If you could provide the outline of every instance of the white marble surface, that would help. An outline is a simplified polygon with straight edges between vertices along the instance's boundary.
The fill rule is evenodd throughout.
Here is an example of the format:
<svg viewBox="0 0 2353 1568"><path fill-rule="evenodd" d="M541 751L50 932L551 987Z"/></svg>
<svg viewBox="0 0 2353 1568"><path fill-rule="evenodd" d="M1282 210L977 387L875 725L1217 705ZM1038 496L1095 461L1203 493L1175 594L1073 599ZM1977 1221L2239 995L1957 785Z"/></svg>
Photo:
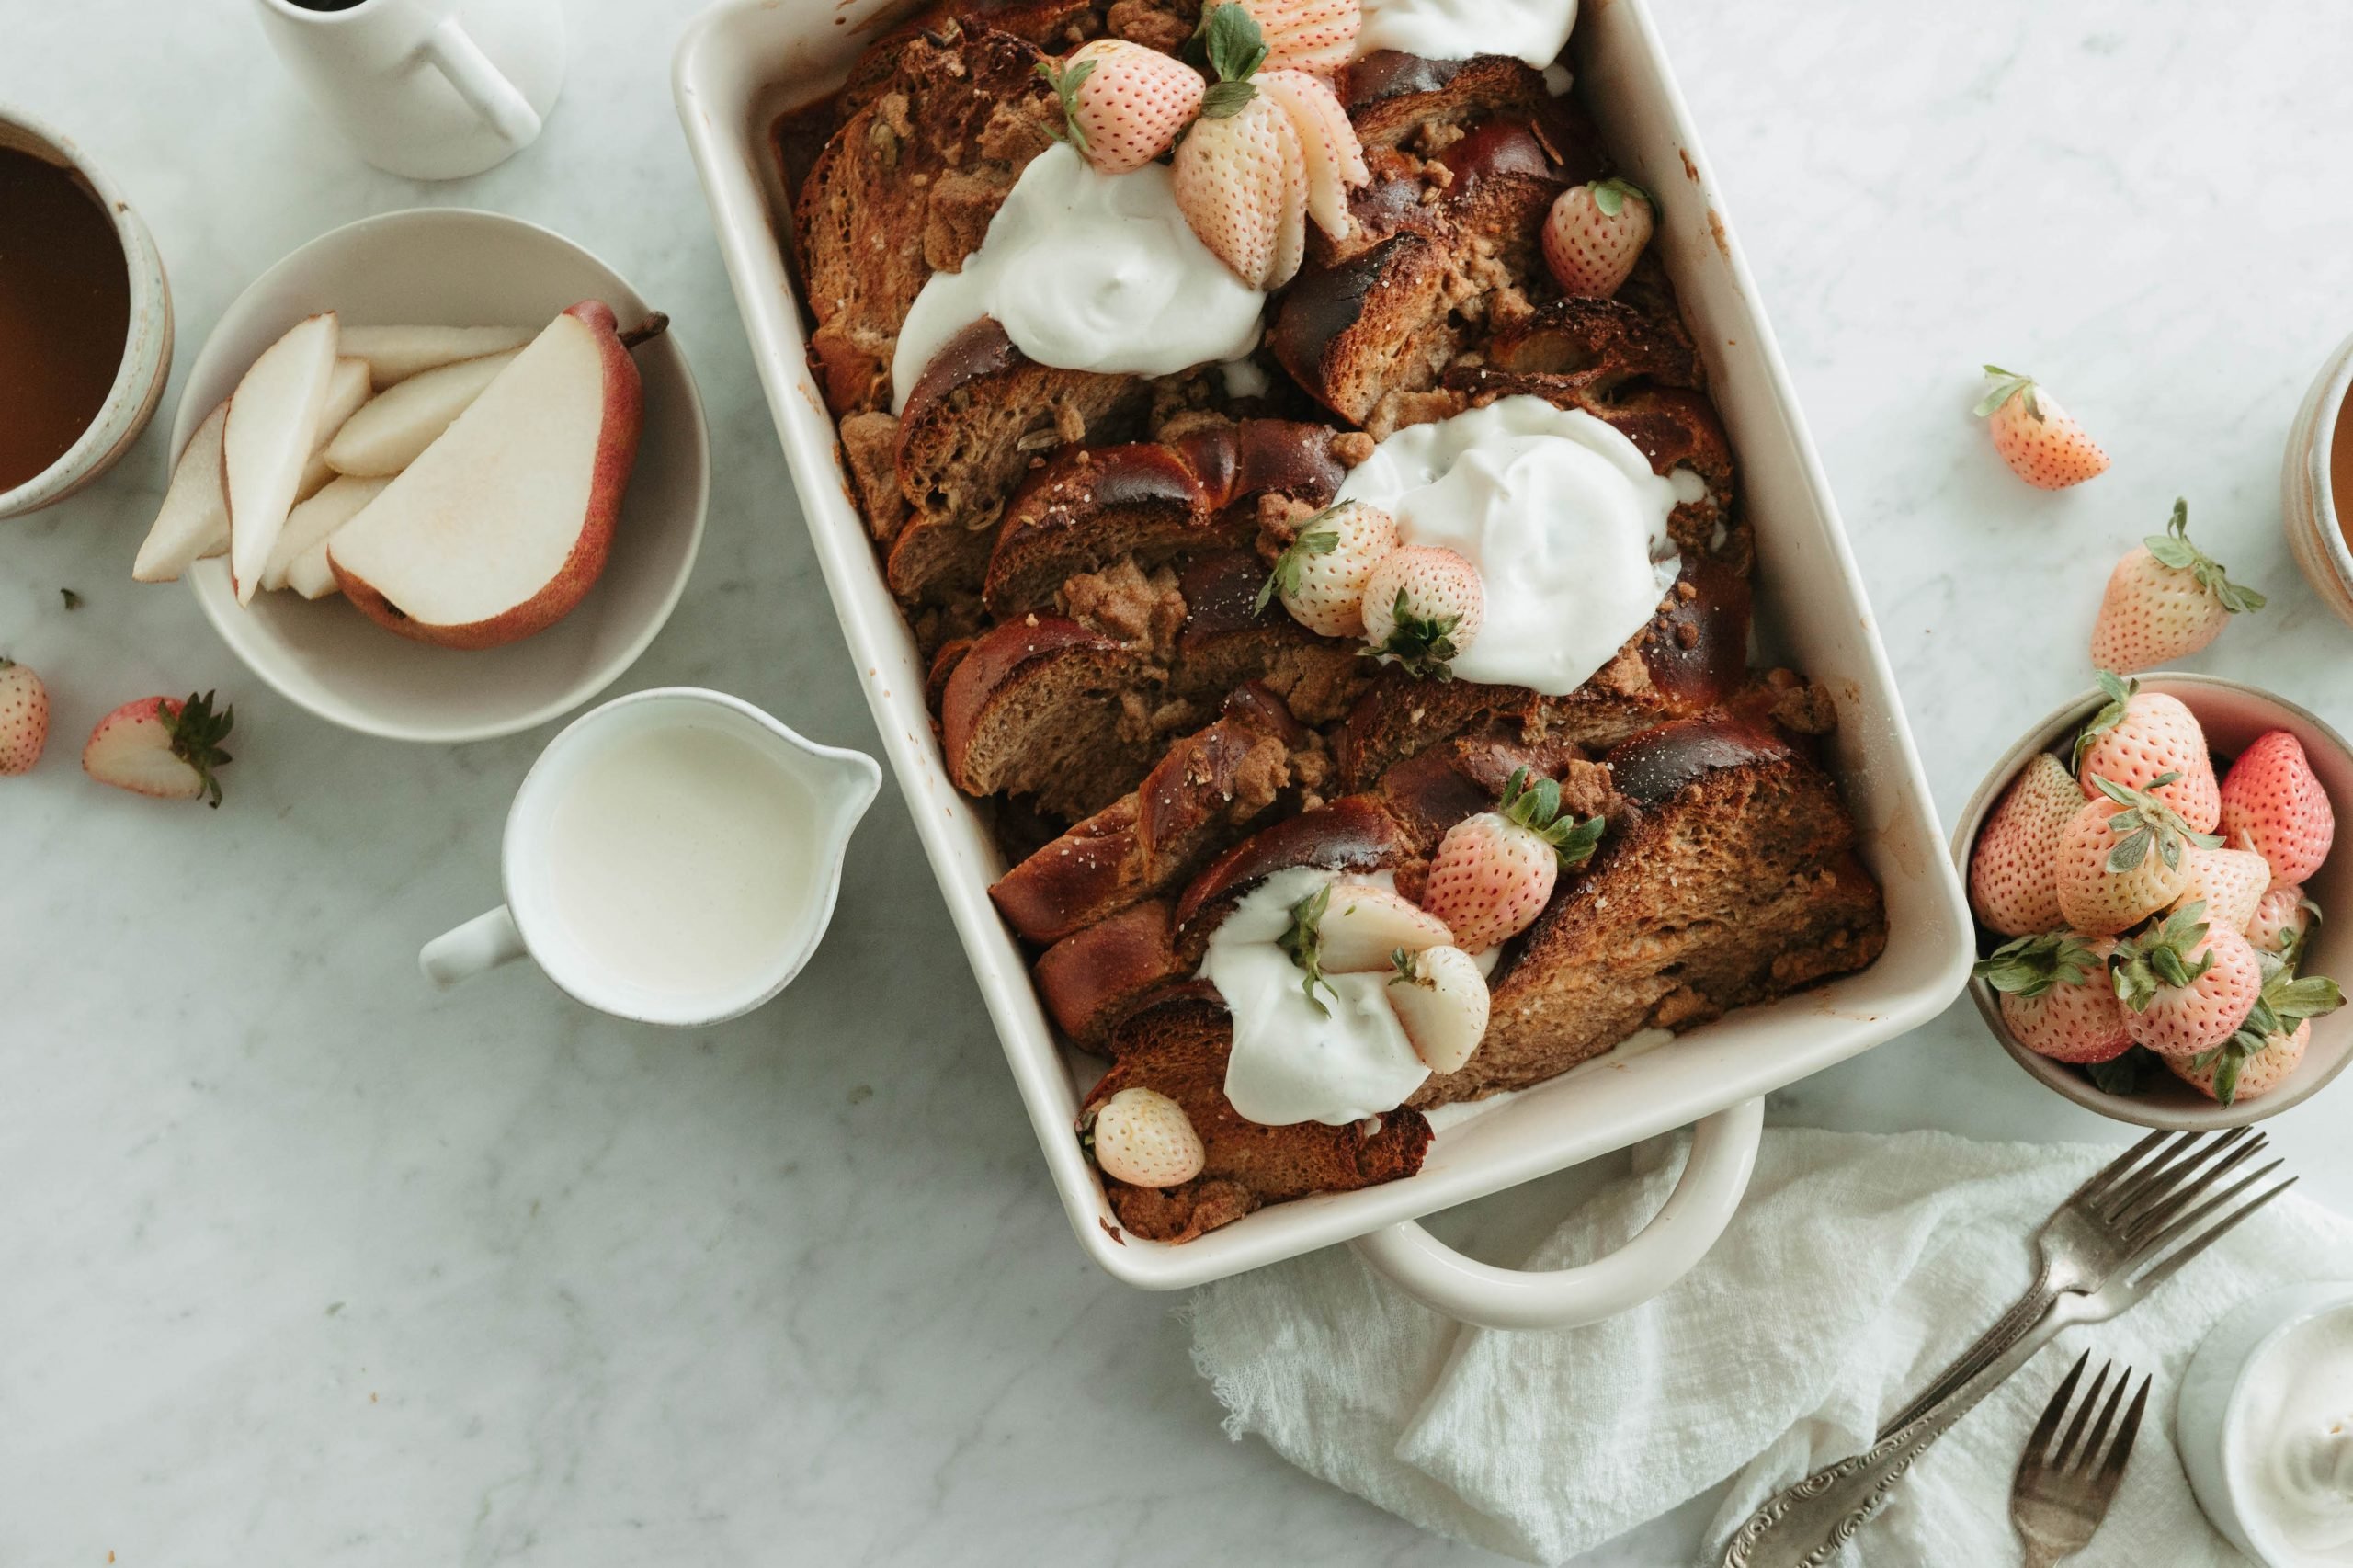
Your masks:
<svg viewBox="0 0 2353 1568"><path fill-rule="evenodd" d="M1100 1278L1072 1243L894 794L860 833L835 933L806 978L767 1012L698 1036L669 1035L591 1016L521 969L437 999L413 969L418 940L491 902L504 801L545 733L445 751L357 739L291 710L233 662L182 589L133 587L125 568L162 483L163 421L94 493L0 531L0 646L44 672L59 708L52 756L0 801L0 1563L779 1562L1483 1563L1222 1437L1171 1306ZM2277 528L2279 443L2310 371L2353 321L2353 213L2342 162L2346 18L2333 0L2219 11L2190 0L1989 0L1976 6L1660 0L1657 8L1824 451L1946 810L2023 722L2086 682L2082 642L2109 562L2186 493L2200 539L2274 601L2200 660L2353 722L2353 641L2297 579ZM230 297L285 250L347 219L419 202L490 206L551 224L602 252L674 315L710 408L717 469L710 537L686 603L621 688L688 681L734 689L824 740L872 742L799 520L667 97L666 59L692 0L571 0L572 76L542 142L486 177L426 188L364 168L293 93L241 5L0 3L0 97L63 124L133 194L170 262L187 362ZM1916 1035L1775 1097L1783 1121L2052 1138L2115 1135L2018 1073L1962 1006ZM119 699L214 686L238 705L237 755L218 814L99 790L73 764L85 727ZM2107 478L2053 499L2010 481L1965 415L1985 358L2044 374L2117 459ZM2343 1089L2273 1125L2312 1191L2353 1207ZM1524 1235L1565 1200L1560 1181L1457 1224ZM1654 1564L1687 1553L1688 1525L1666 1520L1592 1562Z"/></svg>

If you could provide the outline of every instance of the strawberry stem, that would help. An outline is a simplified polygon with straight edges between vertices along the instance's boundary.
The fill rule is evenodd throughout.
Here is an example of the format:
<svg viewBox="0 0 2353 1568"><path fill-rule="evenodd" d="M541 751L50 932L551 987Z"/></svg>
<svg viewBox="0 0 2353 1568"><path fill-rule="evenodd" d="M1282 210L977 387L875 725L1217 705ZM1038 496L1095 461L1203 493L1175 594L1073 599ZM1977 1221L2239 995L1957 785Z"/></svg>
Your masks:
<svg viewBox="0 0 2353 1568"><path fill-rule="evenodd" d="M166 701L158 705L158 718L171 742L171 753L198 772L209 806L217 810L223 797L215 770L233 759L219 745L233 727L233 705L214 713L211 708L214 693L208 691L200 696L193 693L177 706Z"/></svg>

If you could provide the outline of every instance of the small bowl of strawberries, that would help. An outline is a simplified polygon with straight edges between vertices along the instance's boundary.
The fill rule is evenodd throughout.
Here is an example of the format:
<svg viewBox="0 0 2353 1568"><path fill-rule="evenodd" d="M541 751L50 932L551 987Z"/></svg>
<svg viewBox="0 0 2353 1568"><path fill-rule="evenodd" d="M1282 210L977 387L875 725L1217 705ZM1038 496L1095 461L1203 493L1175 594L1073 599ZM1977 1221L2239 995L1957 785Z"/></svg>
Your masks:
<svg viewBox="0 0 2353 1568"><path fill-rule="evenodd" d="M2353 1060L2353 1021L2333 976L2353 970L2353 936L2326 925L2324 911L2353 911L2353 856L2332 858L2335 800L2353 799L2353 747L2314 714L2247 685L2208 676L2160 673L2131 679L2102 672L2098 687L2048 715L2010 750L1965 807L1953 842L1980 930L1972 994L1995 1036L2028 1072L2079 1104L2127 1123L2181 1130L2237 1126L2274 1115L2313 1095Z"/></svg>

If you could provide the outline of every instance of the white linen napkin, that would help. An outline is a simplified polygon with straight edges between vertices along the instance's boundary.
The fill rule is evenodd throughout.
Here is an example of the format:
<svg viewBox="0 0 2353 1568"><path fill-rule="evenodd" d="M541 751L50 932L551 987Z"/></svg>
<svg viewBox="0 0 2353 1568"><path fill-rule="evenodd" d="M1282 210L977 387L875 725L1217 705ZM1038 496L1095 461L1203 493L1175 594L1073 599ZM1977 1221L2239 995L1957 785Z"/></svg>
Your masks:
<svg viewBox="0 0 2353 1568"><path fill-rule="evenodd" d="M1995 1319L2029 1282L2029 1236L2049 1211L2119 1148L1976 1142L1937 1132L1879 1135L1777 1129L1766 1132L1752 1187L1726 1233L1695 1270L1654 1301L1605 1323L1568 1331L1506 1333L1462 1326L1406 1299L1339 1247L1205 1287L1188 1305L1196 1363L1228 1410L1229 1435L1258 1434L1291 1462L1425 1528L1533 1562L1560 1563L1738 1474L1710 1533L1710 1557L1765 1497L1817 1467L1867 1448L1877 1426ZM2080 1350L2156 1373L2150 1407L2120 1493L2082 1564L2224 1564L2245 1561L2201 1517L2173 1449L2173 1415L2182 1371L2203 1335L2233 1304L2287 1283L2353 1277L2353 1224L2289 1192L2120 1318L2064 1334L1928 1451L1857 1543L1862 1562L2000 1564L2022 1558L2006 1507L2012 1471L2040 1408ZM1565 1267L1619 1245L1657 1210L1681 1167L1687 1138L1647 1145L1631 1175L1586 1204L1526 1261L1529 1267Z"/></svg>

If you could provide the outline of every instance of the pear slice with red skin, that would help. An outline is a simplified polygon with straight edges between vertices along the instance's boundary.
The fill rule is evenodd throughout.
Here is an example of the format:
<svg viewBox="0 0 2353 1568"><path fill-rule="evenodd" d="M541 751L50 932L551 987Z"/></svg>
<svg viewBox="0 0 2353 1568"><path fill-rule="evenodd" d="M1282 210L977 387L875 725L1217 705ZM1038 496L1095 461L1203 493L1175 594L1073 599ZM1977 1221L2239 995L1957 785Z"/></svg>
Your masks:
<svg viewBox="0 0 2353 1568"><path fill-rule="evenodd" d="M223 473L231 528L230 556L233 580L240 604L248 604L257 589L272 549L296 497L310 454L313 450L336 359L338 324L333 312L305 318L264 351L244 374L230 398L222 436Z"/></svg>
<svg viewBox="0 0 2353 1568"><path fill-rule="evenodd" d="M537 633L573 609L602 574L642 429L642 396L639 375L609 307L590 300L573 306L551 323L390 486L329 540L328 562L344 594L367 616L405 637L455 648L490 648Z"/></svg>
<svg viewBox="0 0 2353 1568"><path fill-rule="evenodd" d="M228 407L226 401L214 408L196 428L174 470L156 519L140 548L131 571L135 581L158 583L176 580L194 561L223 552L229 545L229 517L222 478L222 436Z"/></svg>
<svg viewBox="0 0 2353 1568"><path fill-rule="evenodd" d="M375 388L380 391L438 366L522 347L533 339L539 329L528 326L376 325L345 327L342 351L368 362Z"/></svg>

